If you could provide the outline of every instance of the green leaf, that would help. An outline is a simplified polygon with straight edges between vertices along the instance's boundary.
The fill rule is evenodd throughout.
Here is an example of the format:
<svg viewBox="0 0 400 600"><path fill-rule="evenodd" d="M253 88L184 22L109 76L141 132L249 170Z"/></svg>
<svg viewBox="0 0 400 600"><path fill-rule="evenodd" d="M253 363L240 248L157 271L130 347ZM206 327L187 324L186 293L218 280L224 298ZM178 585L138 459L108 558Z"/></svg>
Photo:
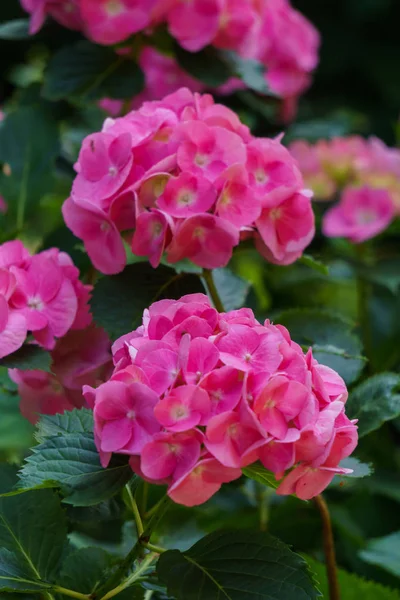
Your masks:
<svg viewBox="0 0 400 600"><path fill-rule="evenodd" d="M228 51L221 52L221 54L232 70L232 75L235 75L241 79L246 84L246 88L251 89L259 93L274 96L278 96L275 92L274 94L268 85L265 76L265 69L264 65L256 60L243 58L234 52Z"/></svg>
<svg viewBox="0 0 400 600"><path fill-rule="evenodd" d="M398 259L389 259L384 261L381 261L373 267L366 268L361 271L362 276L369 281L370 281L386 288L394 295L396 295L399 289L400 283L400 263Z"/></svg>
<svg viewBox="0 0 400 600"><path fill-rule="evenodd" d="M340 468L346 468L351 469L354 471L344 476L346 477L355 478L362 478L370 476L374 471L374 470L371 464L364 463L359 460L355 457L348 457L340 462Z"/></svg>
<svg viewBox="0 0 400 600"><path fill-rule="evenodd" d="M155 270L147 263L137 263L127 267L121 274L102 278L95 287L92 298L91 305L95 322L106 330L113 340L131 331L140 324L143 312L152 302L164 298L178 298L185 294L199 292L206 293L198 276L191 274L177 274L172 268L161 265Z"/></svg>
<svg viewBox="0 0 400 600"><path fill-rule="evenodd" d="M22 569L20 562L15 554L4 548L0 548L0 592L30 592L39 593L47 589L51 589L50 585L36 579L32 579L32 575L26 567Z"/></svg>
<svg viewBox="0 0 400 600"><path fill-rule="evenodd" d="M0 25L0 39L5 40L20 40L24 39L29 38L29 19L14 19L16 20L9 21Z"/></svg>
<svg viewBox="0 0 400 600"><path fill-rule="evenodd" d="M226 311L237 309L244 306L246 299L250 289L250 283L247 281L236 275L226 268L222 268L213 270L213 278L223 305Z"/></svg>
<svg viewBox="0 0 400 600"><path fill-rule="evenodd" d="M377 429L385 422L400 416L400 375L392 373L382 373L369 378L352 390L346 405L346 412L351 419L359 419L358 426L359 437L361 437Z"/></svg>
<svg viewBox="0 0 400 600"><path fill-rule="evenodd" d="M313 356L321 363L330 367L339 373L348 385L358 379L365 365L365 360L362 356L362 346L360 340L352 331L353 327L351 323L329 312L311 309L291 309L278 314L273 320L287 327L293 339L301 345L313 347Z"/></svg>
<svg viewBox="0 0 400 600"><path fill-rule="evenodd" d="M320 274L328 276L330 271L328 266L321 261L316 259L310 255L304 253L301 258L297 261L300 263L305 265L309 267Z"/></svg>
<svg viewBox="0 0 400 600"><path fill-rule="evenodd" d="M21 414L19 406L20 400L13 383L8 377L6 369L0 368L0 412L1 416L0 423L0 451L8 451L25 449L32 445L34 428ZM0 490L3 488L0 483Z"/></svg>
<svg viewBox="0 0 400 600"><path fill-rule="evenodd" d="M7 464L0 464L0 495L9 492L14 486L18 480L17 474L18 470L15 466Z"/></svg>
<svg viewBox="0 0 400 600"><path fill-rule="evenodd" d="M58 435L87 433L92 434L94 425L93 422L93 411L83 408L81 409L75 409L71 411L66 411L62 414L57 414L52 416L46 415L42 415L37 425L37 429L35 436L38 442L42 442L49 437L53 437Z"/></svg>
<svg viewBox="0 0 400 600"><path fill-rule="evenodd" d="M38 106L24 106L8 114L0 126L0 162L8 165L10 170L2 170L0 177L0 192L5 198L8 204L8 216L15 219L17 230L22 229L26 213L33 213L36 205L43 196L52 190L55 161L59 153L59 132L57 123L45 108Z"/></svg>
<svg viewBox="0 0 400 600"><path fill-rule="evenodd" d="M186 552L175 550L168 551L162 554L156 567L159 579L167 585L168 593L180 600L248 600L305 600L319 597L319 593L314 587L305 561L277 539L267 534L256 532L215 532L202 539Z"/></svg>
<svg viewBox="0 0 400 600"><path fill-rule="evenodd" d="M259 461L255 463L242 469L243 474L251 479L256 481L261 484L271 488L275 489L279 486L279 482L276 479L273 473L265 468Z"/></svg>
<svg viewBox="0 0 400 600"><path fill-rule="evenodd" d="M94 100L104 97L108 97L120 99L129 98L139 93L144 88L144 76L140 68L134 61L118 55L110 48L95 45L87 41L80 41L72 45L61 48L51 59L45 74L45 78L43 90L43 96L51 100L59 100L64 98L79 97L81 101Z"/></svg>
<svg viewBox="0 0 400 600"><path fill-rule="evenodd" d="M64 548L67 533L65 517L58 498L51 490L39 490L18 496L0 498L0 547L14 553L22 570L34 581L39 579L46 582L51 582L58 567Z"/></svg>
<svg viewBox="0 0 400 600"><path fill-rule="evenodd" d="M338 576L341 595L341 600L400 600L400 594L397 590L392 590L375 582L362 579L355 574L351 574L342 569L338 569ZM324 598L329 599L329 591L325 565L307 556L306 559L315 575L315 578L318 582L318 586L321 590Z"/></svg>
<svg viewBox="0 0 400 600"><path fill-rule="evenodd" d="M91 594L96 588L100 582L104 578L113 562L114 558L101 548L93 547L88 547L76 551L68 555L63 563L58 582L63 587L86 594Z"/></svg>
<svg viewBox="0 0 400 600"><path fill-rule="evenodd" d="M32 454L28 457L19 474L20 480L16 492L43 487L59 487L65 497L64 502L77 506L89 506L103 501L111 497L121 489L132 477L132 472L127 461L127 457L119 456L113 457L109 467L105 469L101 466L98 452L94 443L93 433L71 433L48 438L42 443L32 449Z"/></svg>
<svg viewBox="0 0 400 600"><path fill-rule="evenodd" d="M369 563L380 567L398 577L400 577L400 530L387 536L369 541L365 549L359 552L359 556L365 561Z"/></svg>
<svg viewBox="0 0 400 600"><path fill-rule="evenodd" d="M20 349L0 360L0 366L11 368L15 368L23 370L40 370L48 372L51 372L51 367L52 359L50 353L37 346L26 344L20 348Z"/></svg>
<svg viewBox="0 0 400 600"><path fill-rule="evenodd" d="M209 46L198 52L194 53L186 51L180 45L176 44L174 49L177 60L180 65L184 70L195 78L201 81L210 87L218 87L227 81L232 75L232 69L222 57L220 52L211 46Z"/></svg>

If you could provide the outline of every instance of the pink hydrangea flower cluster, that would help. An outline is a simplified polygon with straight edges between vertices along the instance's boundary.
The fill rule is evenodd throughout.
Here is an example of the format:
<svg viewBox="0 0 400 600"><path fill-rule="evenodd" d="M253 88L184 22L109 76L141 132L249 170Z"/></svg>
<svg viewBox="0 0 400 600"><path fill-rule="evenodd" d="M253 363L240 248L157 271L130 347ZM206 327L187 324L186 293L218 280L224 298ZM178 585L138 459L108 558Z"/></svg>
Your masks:
<svg viewBox="0 0 400 600"><path fill-rule="evenodd" d="M84 141L75 167L78 174L73 184L71 196L62 206L66 225L82 240L95 267L105 274L118 273L127 264L123 238L130 243L132 252L138 256L146 256L154 267L158 265L165 250L168 262L175 263L185 258L206 269L225 266L242 237L253 238L260 253L273 263L289 264L299 257L314 235L314 219L309 193L303 189L303 180L294 160L278 139L255 138L231 110L214 102L212 96L193 94L185 87L159 101L144 103L140 109L118 119L106 119L102 131L88 136Z"/></svg>
<svg viewBox="0 0 400 600"><path fill-rule="evenodd" d="M142 327L116 341L113 347L114 371L110 379L95 389L85 385L84 394L87 402L94 410L95 438L103 466L107 466L113 453L126 454L134 471L150 482L168 485L168 494L175 502L190 506L206 502L224 483L240 478L243 468L259 461L279 479L278 495L295 494L300 498L308 499L320 493L337 473L348 473L338 464L353 451L357 443L357 426L345 416L346 386L338 373L314 360L310 349L305 355L283 326L258 322L249 308L218 314L204 294L191 294L178 300L160 300L144 311Z"/></svg>
<svg viewBox="0 0 400 600"><path fill-rule="evenodd" d="M400 150L386 146L381 140L374 138L365 139L357 136L351 136L347 138L334 138L330 140L321 140L314 144L303 141L297 141L291 144L290 151L297 161L306 183L314 192L315 200L326 201L334 199L340 193L339 203L325 213L323 221L323 233L329 237L345 237L356 243L372 238L387 228L395 216L400 215Z"/></svg>
<svg viewBox="0 0 400 600"><path fill-rule="evenodd" d="M12 241L0 245L0 359L20 349L30 331L38 345L50 350L55 347L56 339L64 336L71 330L85 329L91 322L88 303L92 286L83 284L79 279L79 272L68 255L54 248L32 256L20 241Z"/></svg>
<svg viewBox="0 0 400 600"><path fill-rule="evenodd" d="M22 5L31 15L31 34L39 30L48 14L67 27L82 30L88 38L97 43L108 45L122 42L137 32L154 28L161 23L166 23L170 33L186 50L196 52L209 45L226 50L233 50L243 57L258 60L267 67L266 78L271 89L285 98L285 110L287 118L295 111L296 98L309 86L311 74L318 62L319 35L310 22L291 6L288 0L21 0Z"/></svg>
<svg viewBox="0 0 400 600"><path fill-rule="evenodd" d="M40 414L54 415L75 408L80 408L86 405L82 392L83 385L90 385L94 387L107 380L111 374L112 370L111 342L104 331L93 324L83 330L71 331L56 343L55 347L51 354L52 358L51 373L38 370L29 370L9 369L9 376L18 386L18 391L21 400L20 407L22 415L35 425Z"/></svg>

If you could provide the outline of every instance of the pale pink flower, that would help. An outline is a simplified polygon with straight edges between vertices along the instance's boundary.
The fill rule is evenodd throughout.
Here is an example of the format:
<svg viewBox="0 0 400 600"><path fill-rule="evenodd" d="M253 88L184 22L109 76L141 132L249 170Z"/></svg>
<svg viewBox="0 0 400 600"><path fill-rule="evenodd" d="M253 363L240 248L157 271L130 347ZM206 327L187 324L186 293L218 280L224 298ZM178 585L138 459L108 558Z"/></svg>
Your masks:
<svg viewBox="0 0 400 600"><path fill-rule="evenodd" d="M394 205L388 192L383 189L373 189L366 187L360 188L350 188L346 189L339 204L328 210L324 217L323 224L323 233L329 237L345 237L354 243L360 243L371 238L376 236L387 228L391 222L394 216Z"/></svg>

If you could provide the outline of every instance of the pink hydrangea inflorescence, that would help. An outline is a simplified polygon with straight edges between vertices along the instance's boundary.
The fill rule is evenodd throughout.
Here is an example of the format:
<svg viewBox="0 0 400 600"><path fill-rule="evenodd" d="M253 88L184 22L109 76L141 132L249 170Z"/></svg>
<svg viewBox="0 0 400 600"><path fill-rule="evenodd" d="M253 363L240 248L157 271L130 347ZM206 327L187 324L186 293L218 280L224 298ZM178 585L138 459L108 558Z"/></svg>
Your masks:
<svg viewBox="0 0 400 600"><path fill-rule="evenodd" d="M171 35L188 51L196 52L209 45L224 50L233 50L242 57L257 60L266 67L266 79L270 88L284 98L284 116L290 119L295 111L297 99L309 86L312 72L318 63L319 34L311 23L291 6L289 0L51 0L21 0L22 7L31 14L31 33L38 32L48 14L66 27L80 30L90 39L97 43L107 45L120 43L139 31L150 33L160 24L166 24Z"/></svg>
<svg viewBox="0 0 400 600"><path fill-rule="evenodd" d="M44 348L50 350L54 349L57 338L63 338L69 331L84 329L92 322L88 304L92 286L83 284L79 279L79 272L67 254L53 248L32 256L20 241L12 241L0 245L0 359L21 348L29 331L33 336L35 342Z"/></svg>
<svg viewBox="0 0 400 600"><path fill-rule="evenodd" d="M302 140L291 143L290 151L297 161L307 186L313 190L315 201L329 201L339 194L339 203L325 213L323 221L323 233L329 237L345 237L354 243L360 243L377 235L386 229L395 217L400 214L400 151L395 148L390 148L377 138L372 137L367 140L356 135L345 138L340 137L329 140L320 140L315 145Z"/></svg>
<svg viewBox="0 0 400 600"><path fill-rule="evenodd" d="M175 263L186 258L205 269L225 266L242 238L253 238L260 253L270 261L279 264L288 264L298 259L314 235L314 220L309 191L305 190L303 180L294 160L278 139L255 138L230 109L215 103L211 95L194 94L185 87L159 101L145 102L140 109L118 119L106 119L102 131L88 136L83 142L75 168L77 172L70 198L64 203L63 214L67 226L82 240L95 267L105 274L117 273L125 267L126 253L123 239L130 244L133 254L147 257L154 268L159 264L164 251L168 262Z"/></svg>
<svg viewBox="0 0 400 600"><path fill-rule="evenodd" d="M9 376L18 386L18 392L21 400L20 407L22 415L35 425L41 414L54 415L76 408L80 408L86 405L82 392L83 385L90 385L95 387L109 378L112 372L111 342L105 331L92 324L83 330L71 331L64 337L57 341L55 348L51 353L52 362L51 367L51 373L38 370L31 370L9 369Z"/></svg>
<svg viewBox="0 0 400 600"><path fill-rule="evenodd" d="M357 445L357 421L350 421L345 414L347 390L342 378L333 370L317 362L309 351L305 354L283 326L258 322L249 308L218 314L204 294L192 294L177 300L160 300L144 311L142 326L116 341L113 346L114 371L109 380L95 389L86 385L83 390L88 405L93 407L96 443L104 468L108 465L113 453L129 455L132 469L149 482L168 485L168 494L175 502L190 506L203 503L219 490L222 484L240 478L243 469L259 460L279 481L278 494L295 494L302 499L308 499L320 493L337 473L344 474L350 472L339 464Z"/></svg>

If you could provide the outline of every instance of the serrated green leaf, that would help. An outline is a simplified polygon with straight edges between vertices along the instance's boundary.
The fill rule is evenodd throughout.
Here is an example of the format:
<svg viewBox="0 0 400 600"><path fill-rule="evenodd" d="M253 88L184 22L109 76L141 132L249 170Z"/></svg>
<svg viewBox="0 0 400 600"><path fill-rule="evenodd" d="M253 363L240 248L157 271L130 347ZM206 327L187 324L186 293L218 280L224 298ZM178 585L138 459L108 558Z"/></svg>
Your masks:
<svg viewBox="0 0 400 600"><path fill-rule="evenodd" d="M77 97L81 100L93 100L105 97L118 98L130 98L142 91L144 84L144 76L139 66L133 61L119 55L109 48L95 45L87 41L80 41L72 45L61 48L51 59L45 74L43 93L44 97L53 100L59 100L64 98Z"/></svg>
<svg viewBox="0 0 400 600"><path fill-rule="evenodd" d="M237 309L244 306L250 287L249 282L236 275L226 268L222 268L213 270L213 278L223 305L226 311Z"/></svg>
<svg viewBox="0 0 400 600"><path fill-rule="evenodd" d="M17 19L5 22L0 25L0 40L20 40L28 38L30 36L29 31L29 19Z"/></svg>
<svg viewBox="0 0 400 600"><path fill-rule="evenodd" d="M198 276L190 274L177 274L172 268L161 265L155 270L147 263L139 263L128 266L121 274L102 278L95 287L92 298L91 305L95 322L106 330L113 340L127 333L140 324L143 312L152 302L164 298L178 298L186 294L205 291Z"/></svg>
<svg viewBox="0 0 400 600"><path fill-rule="evenodd" d="M64 495L64 502L77 506L89 506L103 501L111 497L121 489L132 477L132 472L129 466L127 457L119 456L114 456L109 466L106 470L101 466L93 435L89 433L72 433L45 439L43 443L33 448L32 453L26 460L19 474L20 480L15 493L42 487L59 487Z"/></svg>
<svg viewBox="0 0 400 600"><path fill-rule="evenodd" d="M175 550L168 551L162 554L157 565L157 572L160 580L167 585L168 593L180 600L252 600L306 600L321 597L312 582L307 563L279 540L267 534L256 532L215 532L202 539L186 552Z"/></svg>
<svg viewBox="0 0 400 600"><path fill-rule="evenodd" d="M279 482L276 479L273 473L265 468L261 463L257 462L242 469L243 474L247 477L256 481L261 484L269 487L275 489L279 486Z"/></svg>
<svg viewBox="0 0 400 600"><path fill-rule="evenodd" d="M22 568L20 561L14 553L4 548L0 548L0 592L30 592L39 593L47 589L51 589L51 585L32 578L32 573L29 573L28 568Z"/></svg>
<svg viewBox="0 0 400 600"><path fill-rule="evenodd" d="M105 578L108 570L115 560L112 556L102 549L95 547L90 547L77 550L68 555L63 564L60 573L58 582L63 587L86 594L91 594L98 586L101 580Z"/></svg>
<svg viewBox="0 0 400 600"><path fill-rule="evenodd" d="M338 569L338 576L341 596L341 600L400 600L400 593L396 590L392 590L377 583L372 581L365 580L354 574L349 573L342 569ZM306 559L315 575L318 586L321 590L324 598L329 599L329 591L325 565L320 563L308 556L307 555Z"/></svg>
<svg viewBox="0 0 400 600"><path fill-rule="evenodd" d="M364 463L359 460L355 457L348 457L340 462L340 468L346 468L351 469L354 471L346 475L346 477L355 478L362 478L370 476L374 471L373 466L370 464Z"/></svg>
<svg viewBox="0 0 400 600"><path fill-rule="evenodd" d="M359 552L359 556L366 562L380 567L398 577L400 577L400 530L387 536L375 539L369 541L365 549Z"/></svg>
<svg viewBox="0 0 400 600"><path fill-rule="evenodd" d="M353 326L351 322L329 312L311 309L291 309L278 314L273 321L279 323L288 328L293 339L300 344L306 347L315 347L314 356L319 362L328 366L339 372L347 384L352 383L358 379L365 365L365 360L362 356L362 346L360 340L353 332Z"/></svg>
<svg viewBox="0 0 400 600"><path fill-rule="evenodd" d="M364 436L377 429L385 422L400 416L400 376L394 373L382 373L369 378L352 390L346 405L346 411L349 417L353 419L359 419L358 426L359 437Z"/></svg>
<svg viewBox="0 0 400 600"><path fill-rule="evenodd" d="M48 372L51 372L51 365L52 359L50 353L37 346L26 344L20 348L20 349L0 360L0 366L8 368L15 368L23 370L40 370Z"/></svg>
<svg viewBox="0 0 400 600"><path fill-rule="evenodd" d="M176 44L174 50L178 62L183 69L192 76L210 87L217 87L227 81L232 75L232 70L230 65L222 58L221 53L212 46L208 46L200 51L195 53L189 52L183 49L180 45Z"/></svg>
<svg viewBox="0 0 400 600"><path fill-rule="evenodd" d="M93 412L88 409L83 408L81 409L74 409L71 411L66 411L62 414L51 415L42 415L37 425L37 429L35 436L38 442L43 442L46 438L69 433L69 434L92 433L94 424L93 421Z"/></svg>
<svg viewBox="0 0 400 600"><path fill-rule="evenodd" d="M0 546L15 554L21 569L33 580L52 582L64 549L67 531L65 517L58 498L51 490L38 490L13 497L6 497L0 498Z"/></svg>

